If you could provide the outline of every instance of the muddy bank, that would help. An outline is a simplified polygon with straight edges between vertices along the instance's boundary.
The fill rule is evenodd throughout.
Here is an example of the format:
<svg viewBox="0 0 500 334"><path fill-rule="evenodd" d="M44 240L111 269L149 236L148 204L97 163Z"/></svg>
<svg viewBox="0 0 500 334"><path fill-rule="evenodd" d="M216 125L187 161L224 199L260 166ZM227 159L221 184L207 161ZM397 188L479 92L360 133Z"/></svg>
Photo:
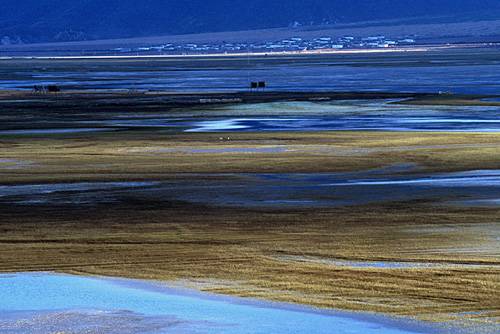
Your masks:
<svg viewBox="0 0 500 334"><path fill-rule="evenodd" d="M102 111L150 111L159 110L164 111L169 108L182 107L192 107L202 105L233 104L297 101L355 100L362 99L394 99L424 97L430 94L408 93L371 92L281 92L265 91L255 92L247 91L220 93L221 92L189 93L145 92L100 90L102 91L79 91L63 92L55 94L36 94L28 92L10 91L0 91L0 105L4 111L18 110L41 111L63 111L74 112L91 110L95 112Z"/></svg>
<svg viewBox="0 0 500 334"><path fill-rule="evenodd" d="M48 184L0 185L0 203L16 205L69 206L95 206L123 204L136 205L140 208L141 204L152 203L159 206L174 202L182 202L217 207L285 209L322 208L363 205L377 203L391 203L421 201L436 205L490 206L499 208L500 186L500 170L481 170L453 173L421 173L416 166L397 165L392 167L361 172L339 173L277 174L195 174L171 175L171 180L147 182L56 183Z"/></svg>
<svg viewBox="0 0 500 334"><path fill-rule="evenodd" d="M416 99L377 99L383 95L376 96L352 95L352 100L344 96L332 96L319 99L313 99L307 95L299 96L277 96L275 101L271 95L260 100L259 93L247 101L234 102L230 99L213 102L188 101L192 97L186 96L186 106L182 107L175 101L182 96L176 95L155 97L145 93L142 97L132 97L101 99L96 95L85 96L86 102L76 100L54 97L53 103L43 100L24 99L0 101L2 111L0 127L0 136L58 136L79 134L118 131L126 132L142 130L166 132L170 134L182 132L200 132L205 133L228 132L278 132L283 131L298 132L341 131L395 131L496 132L500 131L500 122L498 118L499 106L469 105L454 106L444 105L412 105ZM271 99L275 102L263 102ZM227 135L220 138L227 140Z"/></svg>

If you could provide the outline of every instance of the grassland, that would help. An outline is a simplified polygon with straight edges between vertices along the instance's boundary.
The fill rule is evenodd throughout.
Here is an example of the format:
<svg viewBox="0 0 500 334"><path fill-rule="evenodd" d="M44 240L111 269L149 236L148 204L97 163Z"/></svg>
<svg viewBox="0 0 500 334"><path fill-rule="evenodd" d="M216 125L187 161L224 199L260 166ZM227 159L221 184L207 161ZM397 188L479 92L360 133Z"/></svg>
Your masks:
<svg viewBox="0 0 500 334"><path fill-rule="evenodd" d="M213 292L305 304L321 307L411 316L432 321L462 321L475 332L496 326L500 318L500 209L449 206L429 200L329 208L254 208L209 206L183 201L125 201L84 206L57 204L26 205L9 203L0 197L0 272L49 271L154 279ZM44 184L69 182L167 180L195 177L201 182L215 174L246 173L321 173L360 171L400 164L411 166L405 173L451 172L500 168L500 133L404 132L279 132L187 133L170 128L164 129L126 128L118 131L51 135L1 135L0 140L0 185ZM265 93L180 94L125 92L72 92L50 95L0 91L3 115L8 115L2 129L37 127L36 121L24 122L19 120L40 120L43 127L49 104L52 122L69 124L66 113L81 112L91 118L99 113L173 110L178 107L239 101L252 102L339 99L414 98L404 103L460 105L494 105L498 103L480 101L480 97L463 97L421 94ZM363 265L367 261L385 262L387 267ZM391 267L395 262L408 265Z"/></svg>
<svg viewBox="0 0 500 334"><path fill-rule="evenodd" d="M168 179L174 174L185 173L280 173L285 172L312 173L365 170L403 163L416 164L422 171L439 172L500 168L500 138L498 134L472 133L325 132L293 133L174 133L158 131L129 131L127 132L79 134L60 136L4 136L0 141L0 170L1 183L93 181ZM263 153L258 150L269 148L279 148L281 153ZM252 149L254 153L245 153L245 149ZM198 151L207 149L210 153L205 153Z"/></svg>
<svg viewBox="0 0 500 334"><path fill-rule="evenodd" d="M500 293L500 255L498 247L500 210L493 208L466 208L442 206L423 201L325 209L232 209L202 206L185 202L157 203L125 203L84 208L49 206L24 207L0 204L0 271L54 271L154 279L181 284L212 292L293 302L322 307L413 316L432 321L460 320L480 327L499 318ZM362 170L410 162L425 171L453 171L500 168L500 135L476 133L323 132L317 133L225 133L223 141L220 134L176 133L161 131L128 131L124 132L44 136L4 136L0 141L0 180L4 184L98 181L167 180L186 173L313 173ZM327 260L378 261L438 264L428 267L384 268L341 266ZM280 147L279 153L243 153L233 148L261 148ZM195 149L217 149L209 153L196 153Z"/></svg>
<svg viewBox="0 0 500 334"><path fill-rule="evenodd" d="M311 210L279 211L224 209L191 206L184 203L174 203L166 207L119 206L89 210L65 210L61 208L2 208L0 215L0 272L29 271L53 271L130 277L168 281L212 292L293 302L322 307L414 316L425 320L439 321L468 318L468 323L488 323L498 316L500 274L497 242L500 231L498 223L500 212L494 209L439 208L423 203L405 203L315 211ZM336 266L332 264L301 260L301 257L361 261L395 261L441 263L438 267L397 269Z"/></svg>

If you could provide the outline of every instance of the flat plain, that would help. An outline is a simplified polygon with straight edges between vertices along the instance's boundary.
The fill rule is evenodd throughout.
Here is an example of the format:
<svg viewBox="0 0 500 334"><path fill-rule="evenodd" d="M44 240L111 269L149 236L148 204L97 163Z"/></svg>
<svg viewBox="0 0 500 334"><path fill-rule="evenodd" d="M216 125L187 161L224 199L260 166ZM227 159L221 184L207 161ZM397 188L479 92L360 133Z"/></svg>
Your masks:
<svg viewBox="0 0 500 334"><path fill-rule="evenodd" d="M211 292L310 305L321 308L376 312L437 322L459 324L469 332L498 330L500 295L500 217L498 183L500 164L500 136L497 131L483 131L495 121L481 118L499 106L490 96L398 93L220 93L172 94L128 92L67 92L54 96L4 90L0 95L2 126L0 133L0 272L44 271L151 279ZM411 119L411 108L423 108L412 119L412 124L428 122L433 117L440 124L435 130L409 131L369 130L386 116L372 119L365 130L289 130L297 122L325 121L316 114L298 114L306 102L307 108L336 109L330 123L365 117L398 107ZM477 122L479 130L447 131L451 126ZM278 114L255 114L254 109L278 108ZM453 108L460 106L469 107L457 121ZM229 127L221 130L201 131L215 124Z"/></svg>

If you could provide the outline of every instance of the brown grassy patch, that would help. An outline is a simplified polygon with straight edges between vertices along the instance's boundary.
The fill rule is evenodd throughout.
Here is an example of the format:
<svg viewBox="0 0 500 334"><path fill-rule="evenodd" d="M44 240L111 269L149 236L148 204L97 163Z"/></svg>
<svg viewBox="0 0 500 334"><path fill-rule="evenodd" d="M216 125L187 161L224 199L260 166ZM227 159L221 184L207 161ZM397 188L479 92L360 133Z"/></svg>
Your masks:
<svg viewBox="0 0 500 334"><path fill-rule="evenodd" d="M272 211L205 208L179 204L169 208L145 209L125 206L72 211L42 208L28 210L3 207L0 211L0 271L51 270L84 274L94 274L174 281L185 280L194 287L214 292L300 303L323 307L417 316L425 319L444 320L459 312L491 311L498 315L500 280L500 261L496 238L500 236L499 211L491 209L434 208L420 204L383 205L315 211ZM356 261L373 261L440 262L444 267L394 269L351 267L286 259L285 255L312 256L327 259L346 259ZM475 268L469 264L483 264Z"/></svg>
<svg viewBox="0 0 500 334"><path fill-rule="evenodd" d="M173 173L231 173L236 172L261 173L299 172L303 173L349 171L377 168L400 163L413 163L428 171L453 171L479 169L500 169L500 135L475 133L430 133L356 132L286 133L235 133L223 134L231 141L220 141L221 134L174 134L158 132L136 132L59 136L44 138L20 137L4 137L0 142L0 159L15 159L31 163L15 169L0 169L1 183L18 182L42 182L86 180L129 180L170 178ZM226 152L201 154L190 152L196 149L259 149L277 147L285 150L280 153L258 153Z"/></svg>

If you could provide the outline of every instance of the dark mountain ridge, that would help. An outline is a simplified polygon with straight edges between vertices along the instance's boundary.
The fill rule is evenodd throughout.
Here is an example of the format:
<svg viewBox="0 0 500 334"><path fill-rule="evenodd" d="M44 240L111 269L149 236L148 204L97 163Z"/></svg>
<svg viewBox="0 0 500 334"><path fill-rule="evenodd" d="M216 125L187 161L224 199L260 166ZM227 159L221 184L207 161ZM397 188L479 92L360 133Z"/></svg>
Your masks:
<svg viewBox="0 0 500 334"><path fill-rule="evenodd" d="M304 0L271 1L265 0L244 1L240 0L186 0L182 1L160 0L1 0L0 21L0 44L57 41L70 41L208 32L244 30L293 26L329 25L382 20L406 20L432 22L448 22L464 20L476 20L500 19L500 0Z"/></svg>

